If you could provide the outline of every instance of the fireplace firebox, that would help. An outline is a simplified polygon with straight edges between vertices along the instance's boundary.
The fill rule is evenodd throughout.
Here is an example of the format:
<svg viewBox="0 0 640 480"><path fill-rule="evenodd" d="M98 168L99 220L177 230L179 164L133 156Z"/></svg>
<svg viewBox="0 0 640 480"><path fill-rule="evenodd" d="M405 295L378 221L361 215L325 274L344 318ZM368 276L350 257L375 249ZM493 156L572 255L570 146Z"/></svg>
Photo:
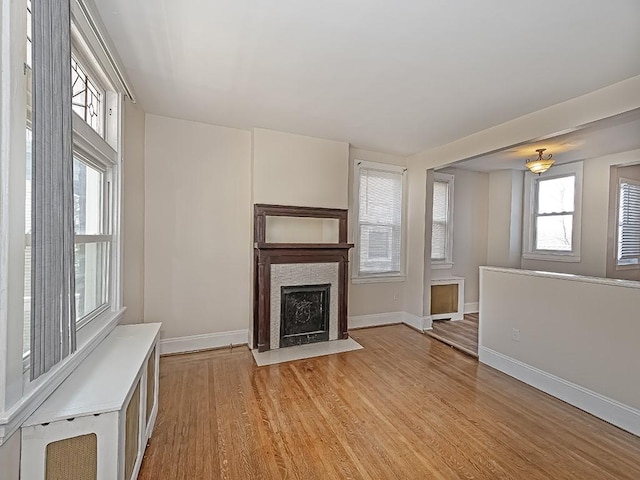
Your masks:
<svg viewBox="0 0 640 480"><path fill-rule="evenodd" d="M320 284L322 285L281 286L281 311L280 334L280 347L312 343L329 340L330 284Z"/></svg>

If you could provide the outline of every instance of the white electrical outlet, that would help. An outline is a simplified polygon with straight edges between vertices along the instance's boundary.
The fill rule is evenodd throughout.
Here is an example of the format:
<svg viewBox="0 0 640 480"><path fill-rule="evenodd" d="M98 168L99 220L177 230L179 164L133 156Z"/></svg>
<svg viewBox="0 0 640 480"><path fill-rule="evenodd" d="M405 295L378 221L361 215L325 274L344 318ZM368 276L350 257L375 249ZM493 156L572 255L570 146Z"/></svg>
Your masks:
<svg viewBox="0 0 640 480"><path fill-rule="evenodd" d="M520 330L516 328L513 328L512 331L512 340L515 341L520 341Z"/></svg>

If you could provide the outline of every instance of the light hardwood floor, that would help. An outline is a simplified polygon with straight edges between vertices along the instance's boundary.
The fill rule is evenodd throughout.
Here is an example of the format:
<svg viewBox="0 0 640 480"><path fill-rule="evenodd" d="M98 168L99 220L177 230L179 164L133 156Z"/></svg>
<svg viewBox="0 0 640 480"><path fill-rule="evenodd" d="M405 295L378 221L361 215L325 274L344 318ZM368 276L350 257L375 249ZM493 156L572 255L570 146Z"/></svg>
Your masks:
<svg viewBox="0 0 640 480"><path fill-rule="evenodd" d="M481 364L474 359L403 325L352 331L352 336L366 348L362 350L257 368L247 347L162 358L160 369L160 408L157 423L143 463L139 479L371 479L555 479L640 479L640 439Z"/></svg>
<svg viewBox="0 0 640 480"><path fill-rule="evenodd" d="M471 314L465 314L463 319L458 321L442 320L433 321L432 330L426 333L435 338L476 357L478 356L478 340L479 318L478 312Z"/></svg>

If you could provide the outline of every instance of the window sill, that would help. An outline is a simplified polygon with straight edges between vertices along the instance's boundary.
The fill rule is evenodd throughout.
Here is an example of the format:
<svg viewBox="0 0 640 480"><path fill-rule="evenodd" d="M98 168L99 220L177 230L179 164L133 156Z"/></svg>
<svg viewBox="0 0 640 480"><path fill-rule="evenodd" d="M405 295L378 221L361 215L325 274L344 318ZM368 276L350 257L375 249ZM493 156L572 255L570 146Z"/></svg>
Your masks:
<svg viewBox="0 0 640 480"><path fill-rule="evenodd" d="M431 269L449 269L453 268L454 263L452 262L432 262L431 265Z"/></svg>
<svg viewBox="0 0 640 480"><path fill-rule="evenodd" d="M351 282L353 284L383 283L404 282L406 277L403 275L378 275L376 276L368 276L352 277Z"/></svg>
<svg viewBox="0 0 640 480"><path fill-rule="evenodd" d="M581 256L568 253L567 254L559 253L547 253L532 252L528 253L522 253L522 259L531 260L551 261L555 262L578 263L581 261Z"/></svg>
<svg viewBox="0 0 640 480"><path fill-rule="evenodd" d="M29 372L25 372L24 389L23 396L12 406L4 412L0 411L0 446L10 436L19 429L21 425L46 399L84 360L117 325L122 318L125 308L115 312L110 311L103 317L103 321L95 321L88 324L83 329L82 335L78 334L78 350L63 360L48 372L33 382L28 381Z"/></svg>
<svg viewBox="0 0 640 480"><path fill-rule="evenodd" d="M640 264L638 263L626 263L622 264L617 264L616 266L616 270L619 271L623 271L636 270L640 269Z"/></svg>

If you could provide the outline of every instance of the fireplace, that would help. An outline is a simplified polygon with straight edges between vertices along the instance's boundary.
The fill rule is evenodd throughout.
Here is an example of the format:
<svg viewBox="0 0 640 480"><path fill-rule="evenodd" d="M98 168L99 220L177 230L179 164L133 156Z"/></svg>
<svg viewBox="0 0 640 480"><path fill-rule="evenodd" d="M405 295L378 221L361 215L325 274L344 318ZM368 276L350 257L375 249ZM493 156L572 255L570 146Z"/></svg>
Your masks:
<svg viewBox="0 0 640 480"><path fill-rule="evenodd" d="M280 343L280 347L312 343L329 340L330 298L330 292L331 284L321 284L321 285L281 286Z"/></svg>
<svg viewBox="0 0 640 480"><path fill-rule="evenodd" d="M347 242L347 210L255 204L254 209L254 322L252 345L261 352L288 346L348 338L347 319L348 251L354 245ZM339 220L338 243L269 243L265 241L266 220L269 216L335 219Z"/></svg>

